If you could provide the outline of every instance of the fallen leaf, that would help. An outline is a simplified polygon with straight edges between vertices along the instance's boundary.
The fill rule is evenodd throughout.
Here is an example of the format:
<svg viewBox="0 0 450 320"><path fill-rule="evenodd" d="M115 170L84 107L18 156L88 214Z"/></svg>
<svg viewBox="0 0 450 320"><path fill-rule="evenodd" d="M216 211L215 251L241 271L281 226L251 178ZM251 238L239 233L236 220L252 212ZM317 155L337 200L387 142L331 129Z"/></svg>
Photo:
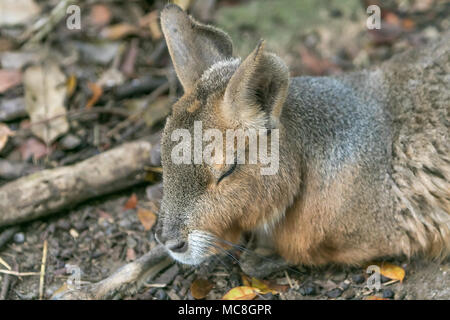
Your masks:
<svg viewBox="0 0 450 320"><path fill-rule="evenodd" d="M16 70L10 70L0 69L0 93L6 92L8 90L18 85L22 82L22 75L20 71Z"/></svg>
<svg viewBox="0 0 450 320"><path fill-rule="evenodd" d="M157 218L156 214L152 211L147 209L142 208L138 208L138 212L137 214L140 221L146 231L150 230L153 226L155 223Z"/></svg>
<svg viewBox="0 0 450 320"><path fill-rule="evenodd" d="M402 282L405 276L405 270L402 268L393 264L386 262L384 262L379 265L381 274L386 277L394 280L398 280Z"/></svg>
<svg viewBox="0 0 450 320"><path fill-rule="evenodd" d="M85 107L87 109L93 108L91 107L94 106L99 99L103 93L103 90L100 85L90 82L88 84L89 89L91 90L92 94L91 98L89 99Z"/></svg>
<svg viewBox="0 0 450 320"><path fill-rule="evenodd" d="M138 200L136 194L133 193L127 201L124 206L124 209L132 209L136 208Z"/></svg>
<svg viewBox="0 0 450 320"><path fill-rule="evenodd" d="M111 214L108 213L102 210L98 209L97 210L97 211L99 215L99 217L108 221L108 222L113 223L114 219L111 215Z"/></svg>
<svg viewBox="0 0 450 320"><path fill-rule="evenodd" d="M130 35L135 35L139 33L139 28L136 27L130 24L125 23L121 23L111 26L107 27L102 30L100 34L101 37L104 38L111 40L118 40Z"/></svg>
<svg viewBox="0 0 450 320"><path fill-rule="evenodd" d="M70 75L66 83L67 89L67 96L70 97L72 96L75 91L77 84L77 79L75 75L74 74Z"/></svg>
<svg viewBox="0 0 450 320"><path fill-rule="evenodd" d="M365 300L389 300L391 299L381 297L373 296L368 296L363 299Z"/></svg>
<svg viewBox="0 0 450 320"><path fill-rule="evenodd" d="M31 158L37 160L51 153L51 147L48 147L40 141L37 139L32 137L28 139L19 147L19 151L23 160L25 161Z"/></svg>
<svg viewBox="0 0 450 320"><path fill-rule="evenodd" d="M97 5L93 5L89 16L91 23L97 26L104 26L108 24L111 20L112 16L110 9L105 5L101 4L95 4Z"/></svg>
<svg viewBox="0 0 450 320"><path fill-rule="evenodd" d="M132 248L128 248L126 254L126 261L129 262L134 261L136 258L136 253L134 249Z"/></svg>
<svg viewBox="0 0 450 320"><path fill-rule="evenodd" d="M262 294L272 293L273 294L277 294L280 292L284 292L290 287L287 285L280 285L264 280L260 280L256 278L252 277L251 279L247 276L246 275L242 275L242 281L244 286L252 287L258 289L259 293Z"/></svg>
<svg viewBox="0 0 450 320"><path fill-rule="evenodd" d="M6 124L0 123L0 151L3 149L7 142L9 137L14 135L14 133Z"/></svg>
<svg viewBox="0 0 450 320"><path fill-rule="evenodd" d="M402 20L402 25L404 29L410 31L414 29L415 27L415 23L412 19L406 18Z"/></svg>
<svg viewBox="0 0 450 320"><path fill-rule="evenodd" d="M200 279L197 279L191 284L190 289L192 296L196 299L202 299L206 297L209 292L210 292L214 285L210 282L208 280L199 278Z"/></svg>
<svg viewBox="0 0 450 320"><path fill-rule="evenodd" d="M240 286L231 289L223 296L222 300L251 300L255 298L259 292L258 289L252 287L246 286Z"/></svg>
<svg viewBox="0 0 450 320"><path fill-rule="evenodd" d="M21 25L29 23L41 10L34 0L1 0L0 11L0 26L8 26Z"/></svg>
<svg viewBox="0 0 450 320"><path fill-rule="evenodd" d="M32 66L26 69L24 76L25 96L26 109L31 119L31 131L47 144L52 143L55 139L69 130L69 125L66 116L65 100L67 95L66 78L60 69L58 65L52 63L48 64Z"/></svg>
<svg viewBox="0 0 450 320"><path fill-rule="evenodd" d="M73 228L69 230L69 234L75 239L79 237L79 233L74 229Z"/></svg>
<svg viewBox="0 0 450 320"><path fill-rule="evenodd" d="M252 277L251 283L251 287L258 289L260 294L265 294L270 293L275 294L279 293L277 291L269 287L268 282L263 281L256 278Z"/></svg>

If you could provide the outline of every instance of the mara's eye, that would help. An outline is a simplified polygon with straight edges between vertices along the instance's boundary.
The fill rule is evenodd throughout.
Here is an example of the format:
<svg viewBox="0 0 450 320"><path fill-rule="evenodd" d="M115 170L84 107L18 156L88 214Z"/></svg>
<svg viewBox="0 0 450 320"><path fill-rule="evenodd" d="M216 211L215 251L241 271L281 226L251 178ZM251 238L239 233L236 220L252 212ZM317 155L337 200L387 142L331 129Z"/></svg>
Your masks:
<svg viewBox="0 0 450 320"><path fill-rule="evenodd" d="M231 174L235 169L237 165L237 164L236 160L233 165L223 174L222 175L218 180L217 184L221 182L224 178Z"/></svg>

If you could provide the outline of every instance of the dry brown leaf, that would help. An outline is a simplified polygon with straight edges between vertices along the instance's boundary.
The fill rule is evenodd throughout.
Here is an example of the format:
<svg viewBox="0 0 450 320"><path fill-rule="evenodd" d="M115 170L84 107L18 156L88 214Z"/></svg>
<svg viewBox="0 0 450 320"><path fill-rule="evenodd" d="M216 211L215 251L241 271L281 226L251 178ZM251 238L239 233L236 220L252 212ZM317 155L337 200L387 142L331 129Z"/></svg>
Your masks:
<svg viewBox="0 0 450 320"><path fill-rule="evenodd" d="M156 214L152 211L147 209L142 208L138 208L138 212L137 214L140 221L146 231L150 230L153 226L155 223L157 218Z"/></svg>
<svg viewBox="0 0 450 320"><path fill-rule="evenodd" d="M9 137L14 135L14 132L10 130L10 129L6 124L0 123L0 151L3 149L7 142Z"/></svg>
<svg viewBox="0 0 450 320"><path fill-rule="evenodd" d="M51 153L51 147L48 147L40 141L37 139L32 137L28 139L19 147L19 151L23 160L27 161L30 157L36 160L37 160Z"/></svg>
<svg viewBox="0 0 450 320"><path fill-rule="evenodd" d="M34 134L46 143L50 144L57 138L69 130L69 125L66 116L65 100L67 95L66 77L57 64L52 63L43 63L45 64L32 66L26 69L24 76L25 96L26 109L31 118L31 129Z"/></svg>
<svg viewBox="0 0 450 320"><path fill-rule="evenodd" d="M103 89L99 85L95 83L90 82L89 81L88 86L92 93L92 95L90 99L88 101L85 108L88 109L92 108L103 94Z"/></svg>
<svg viewBox="0 0 450 320"><path fill-rule="evenodd" d="M259 292L259 290L255 288L247 286L240 286L231 289L223 296L222 300L251 300L255 298Z"/></svg>
<svg viewBox="0 0 450 320"><path fill-rule="evenodd" d="M68 97L71 97L75 91L77 84L77 79L75 75L74 74L70 75L66 83L67 89L67 93Z"/></svg>
<svg viewBox="0 0 450 320"><path fill-rule="evenodd" d="M363 299L365 300L389 300L391 299L385 298L374 296L368 296Z"/></svg>
<svg viewBox="0 0 450 320"><path fill-rule="evenodd" d="M136 208L138 201L136 194L133 193L127 201L124 206L124 209L132 209Z"/></svg>
<svg viewBox="0 0 450 320"><path fill-rule="evenodd" d="M139 28L136 27L130 24L125 23L121 23L115 25L104 28L100 33L101 37L111 40L118 40L130 35L134 35L139 33Z"/></svg>
<svg viewBox="0 0 450 320"><path fill-rule="evenodd" d="M134 249L132 248L128 248L126 252L126 261L129 262L134 261L136 258L136 253Z"/></svg>
<svg viewBox="0 0 450 320"><path fill-rule="evenodd" d="M377 265L380 267L380 273L384 276L388 278L402 282L405 276L405 270L402 268L393 264L387 262L383 262L383 263Z"/></svg>
<svg viewBox="0 0 450 320"><path fill-rule="evenodd" d="M27 24L35 17L36 17L41 10L39 5L33 0L0 0L0 27L5 25L10 26Z"/></svg>
<svg viewBox="0 0 450 320"><path fill-rule="evenodd" d="M105 5L101 4L95 4L97 5L93 5L90 14L90 19L91 23L97 26L104 26L108 24L111 20L112 16L110 9Z"/></svg>
<svg viewBox="0 0 450 320"><path fill-rule="evenodd" d="M196 279L191 285L190 289L191 291L192 296L196 299L204 299L214 286L212 283L205 279Z"/></svg>
<svg viewBox="0 0 450 320"><path fill-rule="evenodd" d="M20 71L16 70L12 70L0 69L0 93L6 92L8 90L18 85L22 82L22 74Z"/></svg>

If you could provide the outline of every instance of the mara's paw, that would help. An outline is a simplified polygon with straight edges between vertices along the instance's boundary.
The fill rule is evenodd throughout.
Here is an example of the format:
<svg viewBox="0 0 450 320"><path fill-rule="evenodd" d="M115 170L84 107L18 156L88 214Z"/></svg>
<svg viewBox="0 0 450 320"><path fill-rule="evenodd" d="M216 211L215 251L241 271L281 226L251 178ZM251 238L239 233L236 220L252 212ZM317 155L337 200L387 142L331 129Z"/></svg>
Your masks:
<svg viewBox="0 0 450 320"><path fill-rule="evenodd" d="M264 278L276 272L284 270L288 268L289 264L280 256L274 252L266 249L257 249L253 251L246 251L241 255L240 262L239 260L241 269L246 275L260 279Z"/></svg>

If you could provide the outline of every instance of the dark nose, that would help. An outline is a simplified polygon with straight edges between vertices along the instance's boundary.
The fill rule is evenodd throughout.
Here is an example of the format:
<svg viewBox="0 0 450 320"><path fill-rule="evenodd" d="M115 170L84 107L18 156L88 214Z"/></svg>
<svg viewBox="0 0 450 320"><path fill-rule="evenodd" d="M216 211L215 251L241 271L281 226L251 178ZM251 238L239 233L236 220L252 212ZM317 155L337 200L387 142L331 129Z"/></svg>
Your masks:
<svg viewBox="0 0 450 320"><path fill-rule="evenodd" d="M171 251L177 253L182 253L187 251L188 247L188 246L187 242L183 241L173 240L169 240L168 242L167 240L166 247Z"/></svg>

